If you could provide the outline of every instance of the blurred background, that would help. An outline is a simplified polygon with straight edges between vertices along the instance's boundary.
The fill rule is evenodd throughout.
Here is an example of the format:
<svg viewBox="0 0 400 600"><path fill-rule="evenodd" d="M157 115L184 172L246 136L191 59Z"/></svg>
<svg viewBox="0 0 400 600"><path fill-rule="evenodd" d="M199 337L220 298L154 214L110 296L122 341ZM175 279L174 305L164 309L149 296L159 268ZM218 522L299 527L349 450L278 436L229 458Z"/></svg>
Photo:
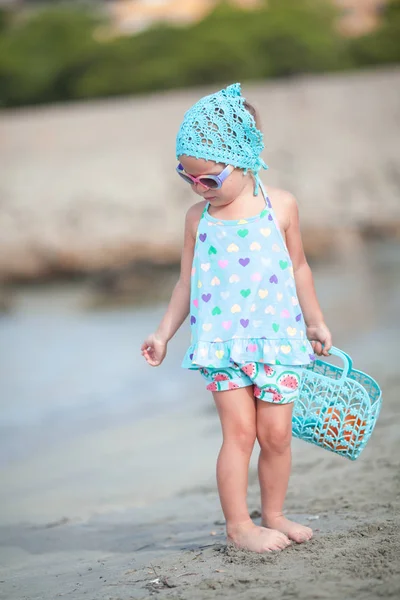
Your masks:
<svg viewBox="0 0 400 600"><path fill-rule="evenodd" d="M175 174L175 136L185 110L202 95L239 80L245 97L258 108L265 137L266 184L284 187L297 196L305 250L314 274L318 296L335 345L352 354L355 365L382 381L397 372L395 345L400 301L400 0L185 0L54 1L0 0L0 465L2 473L0 524L64 522L118 509L142 507L214 479L214 464L220 440L218 419L200 376L179 367L190 338L187 322L170 343L167 358L160 368L152 370L141 357L140 348L145 336L157 327L178 276L185 212L195 198Z"/></svg>

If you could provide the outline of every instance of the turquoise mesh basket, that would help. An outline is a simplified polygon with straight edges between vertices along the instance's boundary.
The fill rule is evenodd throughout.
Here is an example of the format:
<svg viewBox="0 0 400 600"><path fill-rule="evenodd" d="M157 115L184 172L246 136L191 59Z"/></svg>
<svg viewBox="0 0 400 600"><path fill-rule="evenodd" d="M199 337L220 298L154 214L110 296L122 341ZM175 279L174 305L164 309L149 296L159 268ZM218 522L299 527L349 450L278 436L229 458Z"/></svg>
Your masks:
<svg viewBox="0 0 400 600"><path fill-rule="evenodd" d="M382 393L380 387L373 378L361 371L352 368L352 359L344 352L332 346L329 353L343 359L344 364L343 368L331 364L319 358L304 368L299 390L299 398L294 402L292 427L294 437L317 445L352 460L357 459L371 435L379 415L382 402Z"/></svg>

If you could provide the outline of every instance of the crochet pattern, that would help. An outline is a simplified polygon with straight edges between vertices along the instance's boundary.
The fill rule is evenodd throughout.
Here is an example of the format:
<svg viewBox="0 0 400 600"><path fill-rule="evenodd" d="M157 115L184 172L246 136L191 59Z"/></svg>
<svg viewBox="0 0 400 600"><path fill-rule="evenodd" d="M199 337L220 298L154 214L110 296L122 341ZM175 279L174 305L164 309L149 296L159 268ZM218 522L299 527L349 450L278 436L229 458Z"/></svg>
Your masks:
<svg viewBox="0 0 400 600"><path fill-rule="evenodd" d="M258 173L261 168L268 168L260 156L264 146L262 133L257 127L254 118L244 106L245 99L241 94L241 84L235 83L216 93L203 97L186 112L178 133L176 143L176 156L185 155L234 166L243 169L245 173L251 170L256 180L254 194L257 194L259 184Z"/></svg>

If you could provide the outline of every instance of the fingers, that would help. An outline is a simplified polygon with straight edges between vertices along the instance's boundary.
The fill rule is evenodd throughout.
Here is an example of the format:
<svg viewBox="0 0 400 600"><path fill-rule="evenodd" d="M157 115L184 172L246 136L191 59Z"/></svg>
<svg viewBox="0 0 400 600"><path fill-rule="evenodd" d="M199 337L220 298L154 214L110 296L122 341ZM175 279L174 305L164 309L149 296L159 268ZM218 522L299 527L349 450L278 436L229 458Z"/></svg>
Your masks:
<svg viewBox="0 0 400 600"><path fill-rule="evenodd" d="M150 362L154 361L154 349L150 347L149 348L144 350L142 353L142 354L146 359L149 363Z"/></svg>
<svg viewBox="0 0 400 600"><path fill-rule="evenodd" d="M148 350L151 346L149 344L148 340L146 340L142 343L141 350L143 351Z"/></svg>
<svg viewBox="0 0 400 600"><path fill-rule="evenodd" d="M332 342L331 335L328 333L324 342L323 355L328 356L330 355L329 352L332 346Z"/></svg>
<svg viewBox="0 0 400 600"><path fill-rule="evenodd" d="M322 343L319 341L311 340L311 344L315 353L320 356L322 355L325 356L330 356L329 352L332 346L331 336L328 336L324 342Z"/></svg>
<svg viewBox="0 0 400 600"><path fill-rule="evenodd" d="M149 360L147 361L150 366L155 367L160 365L160 361L155 361Z"/></svg>
<svg viewBox="0 0 400 600"><path fill-rule="evenodd" d="M145 359L150 366L157 366L160 364L160 360L158 359L152 358L148 353L144 353L143 355Z"/></svg>
<svg viewBox="0 0 400 600"><path fill-rule="evenodd" d="M145 343L144 343L141 348L141 353L147 361L151 360L151 353L154 351L152 347Z"/></svg>
<svg viewBox="0 0 400 600"><path fill-rule="evenodd" d="M154 334L150 334L145 340L141 346L141 353L144 358L149 365L155 367L160 365L163 361L165 357L166 353L167 343L161 339L160 339Z"/></svg>
<svg viewBox="0 0 400 600"><path fill-rule="evenodd" d="M314 350L317 355L321 355L322 353L322 347L321 342L317 341L313 342L315 343Z"/></svg>
<svg viewBox="0 0 400 600"><path fill-rule="evenodd" d="M154 351L153 350L150 346L144 345L141 349L141 353L146 359L146 360L150 358L150 354Z"/></svg>
<svg viewBox="0 0 400 600"><path fill-rule="evenodd" d="M161 364L162 360L158 357L156 355L154 347L150 346L146 346L146 344L143 345L145 346L144 350L142 345L141 355L142 353L142 355L150 366L158 366Z"/></svg>

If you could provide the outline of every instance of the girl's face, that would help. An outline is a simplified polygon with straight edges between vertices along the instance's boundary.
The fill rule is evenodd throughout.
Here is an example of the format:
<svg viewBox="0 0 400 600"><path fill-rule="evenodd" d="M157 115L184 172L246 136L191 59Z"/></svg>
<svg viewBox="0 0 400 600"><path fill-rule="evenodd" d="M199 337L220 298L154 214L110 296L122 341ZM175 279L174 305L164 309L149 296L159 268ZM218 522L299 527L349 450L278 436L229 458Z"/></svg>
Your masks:
<svg viewBox="0 0 400 600"><path fill-rule="evenodd" d="M191 186L193 191L201 197L210 202L211 206L224 206L229 204L238 197L248 193L252 194L254 184L250 174L245 175L241 169L235 168L224 181L220 189L208 189L199 183L193 183ZM195 177L202 175L219 175L226 166L225 164L208 161L184 155L181 155L179 160L183 167L185 172Z"/></svg>

